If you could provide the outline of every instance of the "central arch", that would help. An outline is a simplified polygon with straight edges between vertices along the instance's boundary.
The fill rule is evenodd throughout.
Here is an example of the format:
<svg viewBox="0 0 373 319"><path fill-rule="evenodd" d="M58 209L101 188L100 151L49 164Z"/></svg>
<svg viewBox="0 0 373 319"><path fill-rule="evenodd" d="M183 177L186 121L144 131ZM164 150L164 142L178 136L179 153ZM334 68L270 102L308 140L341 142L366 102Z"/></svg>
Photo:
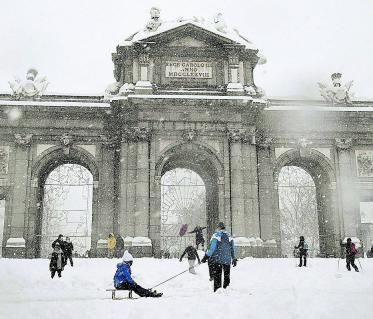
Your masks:
<svg viewBox="0 0 373 319"><path fill-rule="evenodd" d="M336 208L335 176L334 171L330 163L329 159L318 151L309 149L305 150L293 149L282 154L277 160L274 172L274 180L277 186L278 184L279 175L282 168L288 166L296 166L306 171L312 178L316 188L316 202L318 219L320 250L320 256L325 257L337 255L337 240L339 232L339 219Z"/></svg>
<svg viewBox="0 0 373 319"><path fill-rule="evenodd" d="M222 199L222 192L219 180L223 175L224 172L222 163L215 151L206 145L192 142L172 146L167 149L160 155L156 165L155 173L159 180L168 172L177 169L186 169L194 172L199 175L205 185L206 199L206 224L200 226L207 226L207 237L211 236L219 220L224 217ZM157 206L155 210L160 212L161 208L161 186L158 182L157 201ZM161 219L160 213L154 221L160 230ZM159 246L160 232L156 235L153 235L153 239Z"/></svg>

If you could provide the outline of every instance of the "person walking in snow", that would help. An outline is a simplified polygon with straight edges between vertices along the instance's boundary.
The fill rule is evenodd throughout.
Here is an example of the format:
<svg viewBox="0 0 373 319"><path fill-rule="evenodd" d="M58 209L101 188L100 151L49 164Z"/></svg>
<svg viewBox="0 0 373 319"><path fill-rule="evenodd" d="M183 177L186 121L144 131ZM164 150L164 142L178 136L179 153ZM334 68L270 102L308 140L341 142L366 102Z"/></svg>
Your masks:
<svg viewBox="0 0 373 319"><path fill-rule="evenodd" d="M66 241L65 239L63 246L63 250L65 257L65 262L67 265L67 260L71 261L70 262L71 267L73 267L73 264L72 253L74 249L73 245L70 239L70 237L66 237Z"/></svg>
<svg viewBox="0 0 373 319"><path fill-rule="evenodd" d="M197 225L194 229L193 231L189 232L190 233L195 233L196 239L196 249L198 250L199 245L201 244L203 249L204 247L205 240L203 236L203 232L202 231L207 227L201 227Z"/></svg>
<svg viewBox="0 0 373 319"><path fill-rule="evenodd" d="M348 271L351 271L351 265L355 270L357 272L359 272L359 270L357 266L355 264L355 257L357 253L357 251L355 243L352 242L351 238L347 238L347 242L345 243L343 243L341 239L340 244L341 247L345 247L346 251L346 267Z"/></svg>
<svg viewBox="0 0 373 319"><path fill-rule="evenodd" d="M116 241L115 237L113 233L110 233L107 240L108 256L108 258L113 258L116 245Z"/></svg>
<svg viewBox="0 0 373 319"><path fill-rule="evenodd" d="M124 241L121 235L120 234L116 234L115 237L116 241L115 250L115 257L117 258L121 258L123 256L124 250Z"/></svg>
<svg viewBox="0 0 373 319"><path fill-rule="evenodd" d="M114 283L114 287L119 290L130 290L134 292L141 297L160 297L164 294L155 292L150 289L146 289L137 284L133 279L131 275L131 267L133 263L133 256L126 250L123 256L123 262L117 264L117 269L113 279Z"/></svg>
<svg viewBox="0 0 373 319"><path fill-rule="evenodd" d="M186 247L180 258L180 263L182 260L186 253L189 265L189 272L193 274L196 274L194 267L195 267L195 262L197 258L199 265L201 262L197 251L196 248L195 249L191 243L190 245Z"/></svg>
<svg viewBox="0 0 373 319"><path fill-rule="evenodd" d="M203 258L201 263L204 263L209 260L211 268L213 278L214 282L214 292L222 287L222 271L224 275L223 289L227 288L230 283L230 268L231 262L234 268L237 264L237 260L235 257L235 252L234 241L230 234L225 230L225 226L223 222L219 222L218 227L216 231L213 235L210 242L210 247Z"/></svg>
<svg viewBox="0 0 373 319"><path fill-rule="evenodd" d="M51 257L49 267L51 274L51 278L54 278L56 272L58 273L58 277L62 277L62 272L64 268L65 262L65 257L63 252L58 242L57 241L54 245L54 249L51 255Z"/></svg>
<svg viewBox="0 0 373 319"><path fill-rule="evenodd" d="M296 246L294 246L295 249L299 249L299 258L300 258L298 267L302 267L302 257L303 259L303 266L306 267L307 261L308 245L305 240L304 237L305 236L300 236L299 244Z"/></svg>

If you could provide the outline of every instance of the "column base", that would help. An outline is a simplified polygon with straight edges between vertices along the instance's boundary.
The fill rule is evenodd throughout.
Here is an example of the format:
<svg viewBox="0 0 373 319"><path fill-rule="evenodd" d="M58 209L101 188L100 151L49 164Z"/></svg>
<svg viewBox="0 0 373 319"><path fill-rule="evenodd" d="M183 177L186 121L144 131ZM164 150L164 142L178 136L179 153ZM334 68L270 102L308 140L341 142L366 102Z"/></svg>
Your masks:
<svg viewBox="0 0 373 319"><path fill-rule="evenodd" d="M242 84L240 83L228 83L227 88L227 95L238 95L236 96L244 95L244 88Z"/></svg>
<svg viewBox="0 0 373 319"><path fill-rule="evenodd" d="M144 95L153 94L153 87L150 81L138 81L135 86L135 94L138 95Z"/></svg>
<svg viewBox="0 0 373 319"><path fill-rule="evenodd" d="M23 238L9 238L6 243L6 245L3 249L3 256L6 258L25 258L26 256L26 252L25 239Z"/></svg>

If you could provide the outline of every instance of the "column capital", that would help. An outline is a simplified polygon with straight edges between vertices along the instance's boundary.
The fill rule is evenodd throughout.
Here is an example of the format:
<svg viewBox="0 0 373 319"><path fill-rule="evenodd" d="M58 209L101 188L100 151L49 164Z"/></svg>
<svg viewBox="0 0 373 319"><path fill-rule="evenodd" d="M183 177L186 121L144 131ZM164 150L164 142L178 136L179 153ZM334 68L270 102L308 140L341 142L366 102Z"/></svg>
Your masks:
<svg viewBox="0 0 373 319"><path fill-rule="evenodd" d="M239 142L252 144L256 144L255 135L255 128L250 128L252 129L228 129L228 132L227 132L229 140L232 143L239 143Z"/></svg>
<svg viewBox="0 0 373 319"><path fill-rule="evenodd" d="M118 136L116 135L101 135L100 137L102 145L103 145L109 148L116 148L120 141Z"/></svg>
<svg viewBox="0 0 373 319"><path fill-rule="evenodd" d="M33 134L16 133L15 135L14 133L15 144L22 147L29 147L31 146Z"/></svg>
<svg viewBox="0 0 373 319"><path fill-rule="evenodd" d="M274 143L274 139L273 137L265 136L262 135L257 138L257 144L259 147L266 148L270 148L273 143Z"/></svg>
<svg viewBox="0 0 373 319"><path fill-rule="evenodd" d="M123 133L123 139L128 142L146 142L150 141L152 133L152 129L145 127L131 127L129 128L125 128L124 132Z"/></svg>
<svg viewBox="0 0 373 319"><path fill-rule="evenodd" d="M353 138L335 138L335 145L337 149L342 150L347 150L351 148L353 146L354 142Z"/></svg>

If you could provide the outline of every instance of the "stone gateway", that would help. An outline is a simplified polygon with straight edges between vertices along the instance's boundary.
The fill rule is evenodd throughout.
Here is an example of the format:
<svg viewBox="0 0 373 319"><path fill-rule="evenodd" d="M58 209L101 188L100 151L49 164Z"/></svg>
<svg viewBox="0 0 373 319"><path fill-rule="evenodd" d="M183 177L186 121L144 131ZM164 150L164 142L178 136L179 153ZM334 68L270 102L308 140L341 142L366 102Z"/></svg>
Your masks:
<svg viewBox="0 0 373 319"><path fill-rule="evenodd" d="M220 220L235 237L239 256L281 256L281 245L278 179L280 170L285 166L297 166L307 171L315 182L321 256L333 256L339 253L339 240L347 236L363 239L359 202L373 202L372 156L373 104L367 101L347 101L342 97L325 100L266 99L264 92L254 81L254 69L266 60L256 46L218 20L210 23L196 19L169 22L160 20L160 11L154 9L147 27L120 42L112 56L115 82L108 87L104 96L47 95L45 82L32 78L35 89L31 94L22 83L12 83L12 94L0 94L0 198L5 200L5 210L2 253L7 257L39 257L43 209L43 188L49 173L58 166L68 163L81 165L93 175L91 256L102 256L106 254L105 240L109 233L122 234L127 248L137 256L161 256L161 177L174 168L184 168L196 172L204 182L206 190L206 216L207 236L211 235Z"/></svg>

